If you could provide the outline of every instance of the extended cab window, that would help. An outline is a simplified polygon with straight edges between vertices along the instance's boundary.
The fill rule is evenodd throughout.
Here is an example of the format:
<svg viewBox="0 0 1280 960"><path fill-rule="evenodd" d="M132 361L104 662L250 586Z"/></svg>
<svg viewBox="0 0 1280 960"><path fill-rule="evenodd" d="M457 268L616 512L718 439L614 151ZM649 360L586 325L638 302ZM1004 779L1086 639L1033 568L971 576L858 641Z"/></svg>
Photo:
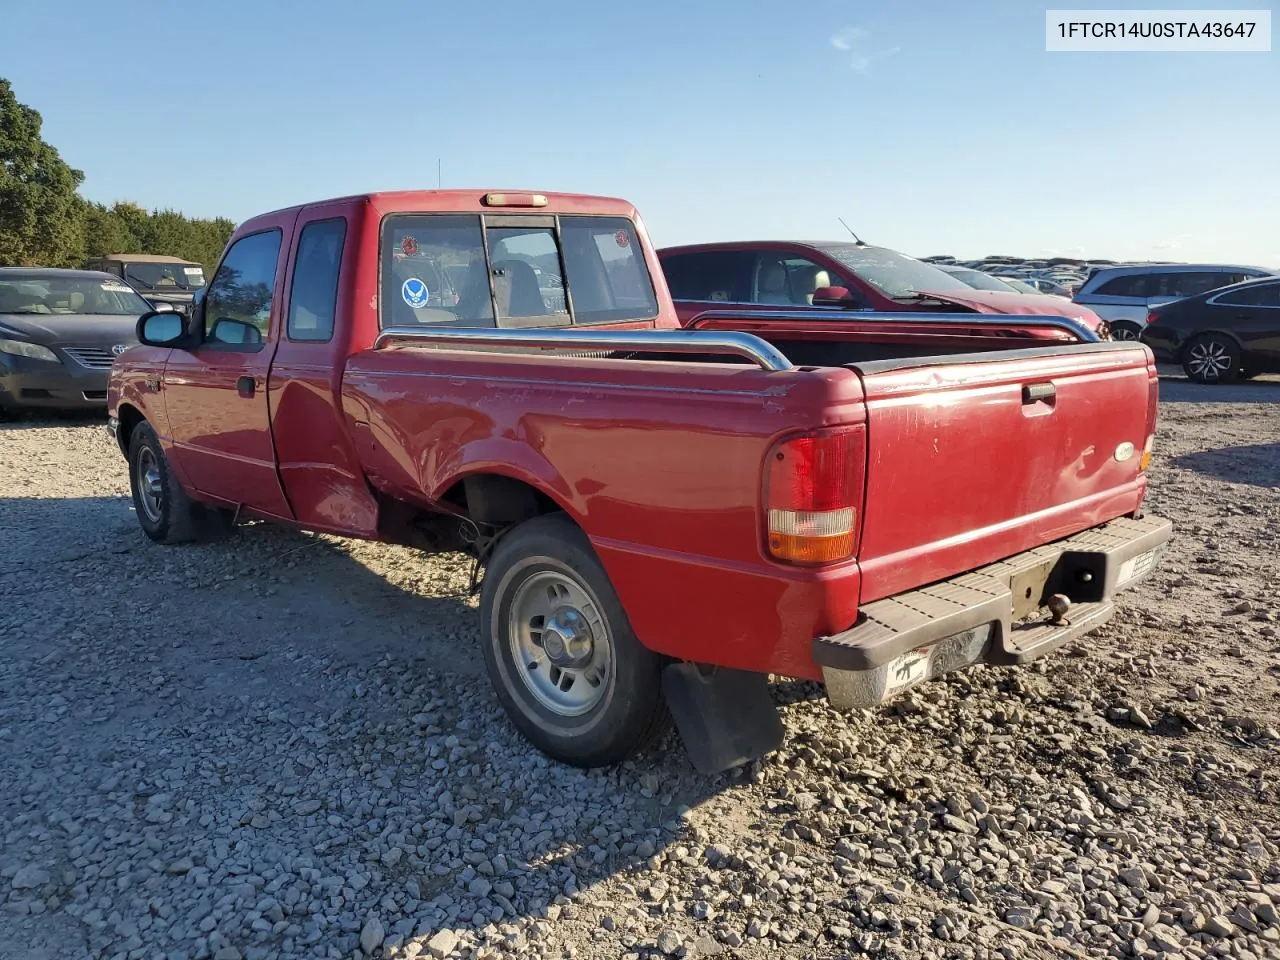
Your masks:
<svg viewBox="0 0 1280 960"><path fill-rule="evenodd" d="M313 341L328 341L333 334L339 271L346 230L345 217L307 223L301 232L295 262L287 323L287 334L290 340Z"/></svg>
<svg viewBox="0 0 1280 960"><path fill-rule="evenodd" d="M388 217L383 223L380 316L381 326L451 325L456 326L550 326L656 317L656 296L631 223L626 218L501 214L490 215L408 214Z"/></svg>
<svg viewBox="0 0 1280 960"><path fill-rule="evenodd" d="M248 328L256 328L256 341L265 340L268 335L278 256L282 235L280 230L269 230L240 238L228 251L207 289L204 307L205 341L238 344L254 342L255 336Z"/></svg>

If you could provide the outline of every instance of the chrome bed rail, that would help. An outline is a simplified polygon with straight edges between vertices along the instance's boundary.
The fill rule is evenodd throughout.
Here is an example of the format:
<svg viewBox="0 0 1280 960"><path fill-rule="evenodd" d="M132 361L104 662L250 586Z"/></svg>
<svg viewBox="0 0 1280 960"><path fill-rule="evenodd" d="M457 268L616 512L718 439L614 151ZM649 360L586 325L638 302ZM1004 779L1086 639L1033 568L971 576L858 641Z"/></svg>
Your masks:
<svg viewBox="0 0 1280 960"><path fill-rule="evenodd" d="M812 309L766 311L758 310L742 311L710 309L694 316L688 323L694 324L703 319L736 320L799 320L832 322L853 321L928 323L937 325L963 327L1008 327L1013 326L1054 329L1070 333L1083 342L1101 342L1101 338L1080 321L1068 317L1010 314L960 314L917 312L863 312L855 310L834 310Z"/></svg>
<svg viewBox="0 0 1280 960"><path fill-rule="evenodd" d="M398 326L384 328L374 340L374 350L393 344L423 344L445 349L453 348L486 347L525 348L520 351L533 353L545 350L608 351L614 350L655 353L732 355L747 359L765 371L783 371L793 369L793 365L780 351L764 340L751 334L731 331L661 330L614 331L558 328L544 329L462 328L425 329Z"/></svg>

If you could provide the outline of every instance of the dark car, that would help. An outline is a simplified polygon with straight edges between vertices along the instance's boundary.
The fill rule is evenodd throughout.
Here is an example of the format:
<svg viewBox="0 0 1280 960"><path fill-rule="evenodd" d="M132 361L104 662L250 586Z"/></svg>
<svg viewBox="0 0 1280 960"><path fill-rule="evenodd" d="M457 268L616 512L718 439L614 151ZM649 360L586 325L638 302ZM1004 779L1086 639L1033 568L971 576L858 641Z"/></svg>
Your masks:
<svg viewBox="0 0 1280 960"><path fill-rule="evenodd" d="M105 409L108 377L114 358L136 343L136 325L138 318L153 307L119 278L103 272L64 269L0 267L0 415L30 407L62 409Z"/></svg>
<svg viewBox="0 0 1280 960"><path fill-rule="evenodd" d="M1190 379L1203 383L1225 383L1259 374L1280 372L1280 278L1270 277L1235 284L1166 304L1150 311L1140 339L1149 346L1159 361L1181 364Z"/></svg>

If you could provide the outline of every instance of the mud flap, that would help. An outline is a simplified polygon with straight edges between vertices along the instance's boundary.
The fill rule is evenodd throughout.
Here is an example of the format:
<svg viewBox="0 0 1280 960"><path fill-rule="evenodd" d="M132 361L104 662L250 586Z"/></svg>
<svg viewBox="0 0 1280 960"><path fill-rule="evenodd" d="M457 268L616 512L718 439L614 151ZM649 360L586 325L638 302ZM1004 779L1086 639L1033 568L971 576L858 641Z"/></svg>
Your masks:
<svg viewBox="0 0 1280 960"><path fill-rule="evenodd" d="M769 692L767 675L718 667L705 673L699 665L688 662L671 664L663 671L663 688L667 704L692 763L699 773L712 775L760 758L777 749L784 739L784 728Z"/></svg>

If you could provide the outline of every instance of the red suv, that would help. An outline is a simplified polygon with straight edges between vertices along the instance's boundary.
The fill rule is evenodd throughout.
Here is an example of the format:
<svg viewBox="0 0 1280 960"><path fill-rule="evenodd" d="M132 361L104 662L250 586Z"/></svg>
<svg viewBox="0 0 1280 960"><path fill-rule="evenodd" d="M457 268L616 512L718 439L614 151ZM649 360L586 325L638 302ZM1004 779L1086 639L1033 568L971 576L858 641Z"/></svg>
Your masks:
<svg viewBox="0 0 1280 960"><path fill-rule="evenodd" d="M1078 320L1105 338L1108 326L1090 309L1057 296L977 290L935 266L882 247L852 242L825 242L747 241L667 247L656 251L681 321L686 324L699 313L719 308L775 310L841 306L853 310L1003 314L1062 316Z"/></svg>

